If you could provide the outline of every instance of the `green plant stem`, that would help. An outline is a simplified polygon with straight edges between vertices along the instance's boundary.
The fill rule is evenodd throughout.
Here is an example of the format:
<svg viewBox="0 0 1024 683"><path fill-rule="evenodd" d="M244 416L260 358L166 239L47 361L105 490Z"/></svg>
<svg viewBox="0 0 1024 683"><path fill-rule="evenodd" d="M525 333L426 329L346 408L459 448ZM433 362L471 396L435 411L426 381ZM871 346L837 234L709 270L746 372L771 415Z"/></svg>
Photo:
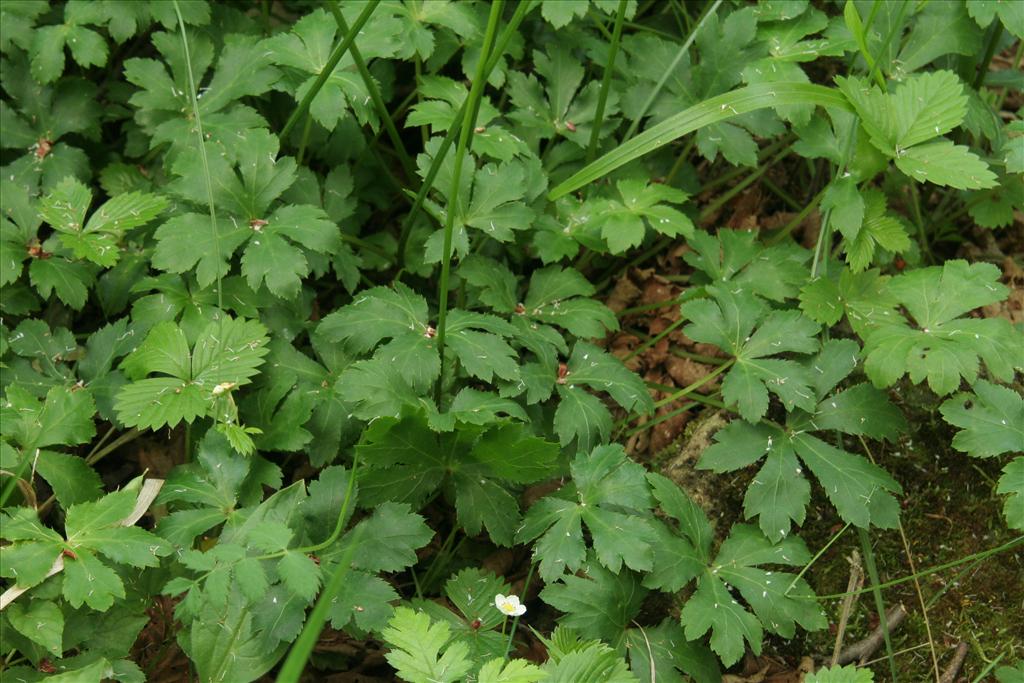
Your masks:
<svg viewBox="0 0 1024 683"><path fill-rule="evenodd" d="M640 110L623 137L623 141L629 140L635 135L640 123L663 88L672 74L677 73L677 67L693 43L708 17L715 13L724 0L715 0L706 10L690 32L686 39L653 88L649 93Z"/></svg>
<svg viewBox="0 0 1024 683"><path fill-rule="evenodd" d="M694 382L675 393L659 401L654 404L655 408L659 408L672 403L683 397L690 395L697 389L711 381L716 377L732 367L735 363L735 359L731 359L716 368L700 379Z"/></svg>
<svg viewBox="0 0 1024 683"><path fill-rule="evenodd" d="M441 260L441 272L438 299L437 349L442 362L435 388L435 401L440 409L445 367L444 358L448 301L448 289L452 255L452 243L455 216L458 212L460 182L464 158L468 147L470 135L474 127L479 104L489 72L487 65L495 40L497 27L503 5L503 0L493 0L475 75L469 92L452 171L452 184L448 199Z"/></svg>
<svg viewBox="0 0 1024 683"><path fill-rule="evenodd" d="M680 327L686 322L685 318L680 317L659 333L643 342L635 349L622 359L625 362L635 357L661 340Z"/></svg>
<svg viewBox="0 0 1024 683"><path fill-rule="evenodd" d="M792 148L786 147L770 159L767 163L759 164L757 168L745 178L725 192L719 195L700 212L698 220L702 221L709 218L731 199L751 185L767 172L770 168L790 154Z"/></svg>
<svg viewBox="0 0 1024 683"><path fill-rule="evenodd" d="M912 182L909 185L909 191L911 199L911 206L913 213L915 223L918 230L919 239L921 248L925 255L928 262L930 263L934 262L934 256L931 250L924 222L921 213L919 192L916 183Z"/></svg>
<svg viewBox="0 0 1024 683"><path fill-rule="evenodd" d="M898 679L890 634L887 622L886 607L881 593L879 577L873 549L867 530L862 528L858 528L858 534L868 575L871 581L869 588L873 595L885 643L891 675L891 681L897 683Z"/></svg>
<svg viewBox="0 0 1024 683"><path fill-rule="evenodd" d="M848 522L837 532L823 546L800 571L793 579L783 595L788 595L790 591L794 588L796 584L804 575L845 532L852 524Z"/></svg>
<svg viewBox="0 0 1024 683"><path fill-rule="evenodd" d="M408 182L413 183L417 182L416 168L412 159L409 155L392 119L378 87L367 66L355 42L349 48L354 62L358 70L373 104L377 111L402 166ZM328 0L327 4L340 31L347 35L349 31L348 26L340 10L337 0Z"/></svg>
<svg viewBox="0 0 1024 683"><path fill-rule="evenodd" d="M614 66L620 42L627 0L619 0L618 6L606 63L602 79L601 86L590 138L586 154L587 164L592 161L596 153L603 121L609 91L614 70Z"/></svg>
<svg viewBox="0 0 1024 683"><path fill-rule="evenodd" d="M980 90L988 74L988 68L994 55L1003 31L1003 26L1001 21L993 21L991 26L988 28L989 33L985 51L982 58L977 67L977 72L972 85L974 90Z"/></svg>
<svg viewBox="0 0 1024 683"><path fill-rule="evenodd" d="M353 43L355 39L375 10L381 0L367 0L366 5L353 24L350 31L344 36L332 52L317 78L286 122L279 136L282 140L286 139L301 117L307 112L312 101L320 91L327 80L332 74L337 65Z"/></svg>
<svg viewBox="0 0 1024 683"><path fill-rule="evenodd" d="M795 216L781 229L765 240L765 244L769 246L776 244L790 235L794 229L804 222L804 221L818 206L824 195L825 190L823 189Z"/></svg>
<svg viewBox="0 0 1024 683"><path fill-rule="evenodd" d="M351 503L357 477L358 465L358 456L354 456L345 494L335 526L330 535L323 542L295 549L295 552L299 552L307 554L316 553L329 547L341 536Z"/></svg>
<svg viewBox="0 0 1024 683"><path fill-rule="evenodd" d="M461 106L452 125L446 133L435 155L413 202L412 207L403 222L398 243L398 264L400 270L403 265L409 237L414 223L441 167L448 151L461 131L461 127L469 102L468 97ZM485 71L489 74L496 65L525 16L535 5L536 0L523 0L517 4L515 11L498 40L495 49L485 58L481 53L481 62L487 61Z"/></svg>
<svg viewBox="0 0 1024 683"><path fill-rule="evenodd" d="M305 152L311 131L312 121L312 116L307 113L304 123L299 145L296 156L296 162L298 165L302 165L305 156Z"/></svg>
<svg viewBox="0 0 1024 683"><path fill-rule="evenodd" d="M211 227L214 236L215 256L218 265L222 262L221 251L214 196L211 176L205 144L205 137L198 102L197 93L185 23L182 16L178 0L172 0L180 32L188 79L190 104L195 122L195 127L200 157L203 169ZM223 312L223 298L220 273L218 268L217 287L217 305Z"/></svg>
<svg viewBox="0 0 1024 683"><path fill-rule="evenodd" d="M519 623L520 616L518 615L513 618L512 626L509 637L503 657L507 661L513 642L515 633ZM522 598L525 600L535 568L536 562L531 562L526 579L525 579L522 591ZM503 633L504 631L504 623L503 625Z"/></svg>
<svg viewBox="0 0 1024 683"><path fill-rule="evenodd" d="M779 198L791 209L799 211L804 208L801 203L765 176L761 182L765 187Z"/></svg>
<svg viewBox="0 0 1024 683"><path fill-rule="evenodd" d="M689 402L673 410L658 416L642 424L636 426L617 437L627 439L637 434L647 430L678 415L688 411L699 404L699 402Z"/></svg>
<svg viewBox="0 0 1024 683"><path fill-rule="evenodd" d="M322 591L299 636L292 646L276 679L277 683L298 683L313 649L328 618L334 599L344 583L345 578L351 566L352 555L359 544L362 529L358 528L354 533L352 542L342 554L337 567Z"/></svg>

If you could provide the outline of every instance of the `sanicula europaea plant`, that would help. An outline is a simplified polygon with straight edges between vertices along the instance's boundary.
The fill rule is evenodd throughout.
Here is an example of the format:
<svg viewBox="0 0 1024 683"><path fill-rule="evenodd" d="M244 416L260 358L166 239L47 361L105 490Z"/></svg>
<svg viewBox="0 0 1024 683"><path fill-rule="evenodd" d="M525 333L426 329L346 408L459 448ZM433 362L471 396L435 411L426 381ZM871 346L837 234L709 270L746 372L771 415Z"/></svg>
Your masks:
<svg viewBox="0 0 1024 683"><path fill-rule="evenodd" d="M0 419L0 675L13 681L312 681L339 671L423 682L717 681L747 658L812 644L851 592L818 595L819 564L843 533L854 535L867 569L868 610L882 616L885 650L874 670L823 660L812 682L942 678L928 610L946 594L921 580L1011 558L1019 564L1024 528L1024 325L1021 314L1024 191L1023 4L977 0L914 2L774 0L292 0L4 0L0 5ZM900 573L880 573L878 540L898 531L907 549L909 473L897 452L925 414L950 458L976 460L999 543ZM931 657L907 675L883 618L895 587L914 583ZM635 439L684 418L705 426L674 437L693 454L684 477L640 453ZM1022 648L979 635L968 675L1020 681ZM662 283L682 283L669 298L621 301L620 284L640 270ZM639 375L646 357L660 353L697 365L697 375ZM736 510L724 515L693 487L700 479L734 491ZM671 310L672 321L645 333L622 325L654 310ZM735 209L757 191L778 221ZM801 538L811 527L833 525L833 536Z"/></svg>

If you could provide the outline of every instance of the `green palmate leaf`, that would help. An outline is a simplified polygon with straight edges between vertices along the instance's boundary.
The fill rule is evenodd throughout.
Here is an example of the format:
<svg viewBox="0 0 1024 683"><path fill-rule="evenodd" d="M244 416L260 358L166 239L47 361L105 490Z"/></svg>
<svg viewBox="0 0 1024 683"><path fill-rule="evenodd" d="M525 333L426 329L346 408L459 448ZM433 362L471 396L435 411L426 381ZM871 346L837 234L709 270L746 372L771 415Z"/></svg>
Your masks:
<svg viewBox="0 0 1024 683"><path fill-rule="evenodd" d="M810 409L815 401L809 386L810 377L804 368L794 361L766 357L785 352L809 353L817 350L817 324L794 311L771 311L750 290L738 287L716 285L706 288L714 299L702 299L685 303L681 308L682 315L693 321L683 329L695 341L713 344L736 357L735 365L724 378L722 386L723 396L728 404L736 405L741 415L749 421L759 420L768 410L769 391L776 394L787 408L799 407Z"/></svg>
<svg viewBox="0 0 1024 683"><path fill-rule="evenodd" d="M536 76L511 71L508 78L508 92L516 109L509 116L530 139L565 138L581 149L586 148L595 120L600 83L594 80L581 88L585 72L584 68L565 45L556 43L548 47L545 52L533 51L534 70L545 81L543 86ZM611 133L616 123L614 116L618 111L618 96L613 90L607 98L600 134L601 138Z"/></svg>
<svg viewBox="0 0 1024 683"><path fill-rule="evenodd" d="M421 416L399 418L379 418L364 434L363 443L356 447L361 459L368 466L361 474L360 505L371 506L390 499L419 505L443 484L454 502L460 524L471 535L479 534L485 527L496 544L510 545L519 519L517 502L507 489L510 484L533 483L551 474L557 449L555 445L530 436L521 425L505 425L487 429L467 425L449 433L435 434Z"/></svg>
<svg viewBox="0 0 1024 683"><path fill-rule="evenodd" d="M427 614L404 607L399 607L381 636L393 648L385 656L401 677L410 683L452 683L459 680L471 670L472 662L467 658L468 648L462 641L449 644L449 625L443 622L433 623Z"/></svg>
<svg viewBox="0 0 1024 683"><path fill-rule="evenodd" d="M721 658L724 664L729 665L740 659L747 643L755 653L759 653L764 630L791 638L797 624L808 630L822 629L828 624L825 616L814 600L814 593L805 582L791 574L768 571L756 566L766 564L800 566L811 558L802 541L793 537L773 545L753 527L746 525L735 525L720 549L713 563L699 580L697 590L682 609L681 618L687 639L692 640L711 630L711 647ZM728 586L734 586L750 607L752 613L738 603Z"/></svg>
<svg viewBox="0 0 1024 683"><path fill-rule="evenodd" d="M257 372L267 352L265 330L258 322L224 317L208 325L190 350L182 328L171 322L160 323L152 329L143 343L122 362L122 369L134 380L119 392L116 405L118 416L125 424L155 429L166 424L173 426L182 421L190 422L216 409L223 396L237 386L247 384Z"/></svg>
<svg viewBox="0 0 1024 683"><path fill-rule="evenodd" d="M996 489L997 493L1009 495L1004 505L1004 516L1010 528L1024 530L1024 457L1018 456L1004 467Z"/></svg>
<svg viewBox="0 0 1024 683"><path fill-rule="evenodd" d="M290 32L279 34L262 42L261 49L266 51L271 61L286 69L285 85L297 100L302 100L327 65L338 30L336 22L324 9L316 9L294 23ZM355 68L351 54L346 53L334 68L310 104L309 111L316 121L331 131L349 112L353 112L360 124L378 125L378 119L370 101L369 91ZM401 36L403 25L387 12L376 12L363 27L354 43L365 61L396 56L403 48ZM351 25L359 12L351 13L351 8L341 6L347 22Z"/></svg>
<svg viewBox="0 0 1024 683"><path fill-rule="evenodd" d="M1008 387L1002 387L980 379L972 384L973 394L963 393L954 396L943 403L940 409L944 419L961 430L953 437L952 446L975 457L991 457L1007 452L1024 452L1024 400L1018 392Z"/></svg>
<svg viewBox="0 0 1024 683"><path fill-rule="evenodd" d="M590 455L578 454L571 466L574 481L536 503L529 509L523 524L516 533L518 543L539 538L534 548L534 556L540 560L539 575L546 580L553 580L565 572L578 570L587 556L580 523L585 523L590 533L597 561L617 573L624 563L635 570L650 570L653 563L652 543L655 539L652 525L644 516L652 503L642 467L628 460L620 445L608 445L596 448Z"/></svg>
<svg viewBox="0 0 1024 683"><path fill-rule="evenodd" d="M584 566L584 576L562 574L557 582L549 582L541 592L540 596L542 600L564 613L558 624L576 630L585 637L616 643L621 642L629 625L639 610L647 591L640 584L636 575L628 570L613 572L601 566L591 552Z"/></svg>
<svg viewBox="0 0 1024 683"><path fill-rule="evenodd" d="M939 267L922 268L893 278L887 286L892 296L907 309L915 325L895 315L877 317L864 331L867 374L877 387L890 386L906 373L915 384L927 379L931 389L942 396L956 390L962 377L973 384L979 373L979 359L984 361L991 375L1003 381L1010 380L1015 370L1024 366L1024 340L1007 320L998 318L979 319L958 317L978 307L1003 300L1009 291L998 282L999 269L988 263L969 264L961 260L952 260Z"/></svg>
<svg viewBox="0 0 1024 683"><path fill-rule="evenodd" d="M159 195L136 192L118 195L100 206L86 222L85 215L92 200L92 194L87 187L72 177L67 177L42 200L40 211L42 218L58 232L65 247L71 249L76 258L83 258L105 267L111 267L118 261L120 254L117 244L126 230L146 224L156 218L168 205L167 200Z"/></svg>
<svg viewBox="0 0 1024 683"><path fill-rule="evenodd" d="M898 302L888 288L889 277L880 275L877 269L856 273L845 267L829 268L830 276L819 276L805 285L800 292L800 307L809 318L831 327L846 315L855 332L862 336L874 326L896 318Z"/></svg>
<svg viewBox="0 0 1024 683"><path fill-rule="evenodd" d="M894 526L898 519L898 505L892 494L901 488L887 473L864 458L831 446L809 432L834 429L850 434L892 439L905 429L905 420L878 389L863 384L829 395L835 385L852 371L857 362L856 344L848 340L831 340L825 344L821 352L807 362L814 393L819 402L812 412L796 411L789 416L786 430L774 425L733 422L715 435L715 443L704 451L698 466L720 472L731 471L749 466L764 458L764 463L743 498L746 518L758 516L761 529L773 542L785 538L793 523L803 524L810 495L810 486L803 476L803 468L807 466L819 481L842 518L858 526Z"/></svg>
<svg viewBox="0 0 1024 683"><path fill-rule="evenodd" d="M616 187L621 198L596 201L588 210L592 212L594 229L598 228L612 253L620 253L643 242L647 227L659 233L673 237L681 234L690 238L694 232L694 226L689 217L666 203L683 203L689 198L686 193L663 184L653 184L637 179L620 180Z"/></svg>
<svg viewBox="0 0 1024 683"><path fill-rule="evenodd" d="M810 274L806 264L810 256L808 251L794 244L785 244L767 247L757 243L756 233L739 230L720 230L713 236L699 229L688 242L693 250L684 254L684 260L707 276L711 283L730 282L749 289L764 298L779 302L795 296L800 286L806 282Z"/></svg>

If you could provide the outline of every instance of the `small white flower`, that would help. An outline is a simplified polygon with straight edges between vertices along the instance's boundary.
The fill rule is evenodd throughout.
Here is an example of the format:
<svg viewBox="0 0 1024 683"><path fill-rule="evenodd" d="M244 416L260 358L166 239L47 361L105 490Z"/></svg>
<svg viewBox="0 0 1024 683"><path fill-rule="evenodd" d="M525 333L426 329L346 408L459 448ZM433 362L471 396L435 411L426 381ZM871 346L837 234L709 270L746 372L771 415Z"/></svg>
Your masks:
<svg viewBox="0 0 1024 683"><path fill-rule="evenodd" d="M218 396L231 389L237 384L233 382L224 382L217 385L213 388L212 393L214 396Z"/></svg>
<svg viewBox="0 0 1024 683"><path fill-rule="evenodd" d="M495 597L495 606L504 614L510 616L520 616L526 612L526 606L521 604L517 595L510 595L506 596L498 593Z"/></svg>

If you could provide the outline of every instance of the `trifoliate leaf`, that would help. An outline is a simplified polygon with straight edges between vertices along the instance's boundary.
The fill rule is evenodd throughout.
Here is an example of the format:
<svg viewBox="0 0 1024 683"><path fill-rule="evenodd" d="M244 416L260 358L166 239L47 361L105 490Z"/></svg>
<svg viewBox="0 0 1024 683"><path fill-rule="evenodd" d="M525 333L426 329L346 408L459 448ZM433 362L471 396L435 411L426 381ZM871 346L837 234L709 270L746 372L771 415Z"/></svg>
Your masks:
<svg viewBox="0 0 1024 683"><path fill-rule="evenodd" d="M118 195L100 206L86 222L85 215L92 200L92 194L87 187L73 177L68 177L49 193L41 202L40 214L58 233L65 247L71 249L76 258L89 260L101 266L108 267L115 265L119 258L118 243L126 230L146 224L156 218L168 205L167 200L159 195L135 192Z"/></svg>
<svg viewBox="0 0 1024 683"><path fill-rule="evenodd" d="M681 234L687 237L692 236L695 228L690 218L678 210L669 206L666 202L677 204L687 201L688 196L685 192L662 184L651 184L641 179L625 179L616 184L620 199L596 200L588 209L593 216L592 226L599 227L611 253L616 254L642 243L648 227L656 232L673 237Z"/></svg>
<svg viewBox="0 0 1024 683"><path fill-rule="evenodd" d="M613 312L601 303L588 298L595 292L593 285L576 269L552 266L535 271L532 275L524 303L524 316L535 321L556 325L581 338L603 337L606 331L618 330L618 322Z"/></svg>
<svg viewBox="0 0 1024 683"><path fill-rule="evenodd" d="M122 362L122 369L135 380L119 391L116 408L120 419L128 426L143 426L155 429L166 424L173 426L182 421L190 422L215 410L222 395L237 386L248 383L257 372L267 351L265 329L260 323L224 316L206 327L191 350L180 327L172 322L159 323L150 331L145 341ZM153 372L163 376L148 377Z"/></svg>
<svg viewBox="0 0 1024 683"><path fill-rule="evenodd" d="M973 395L968 393L957 394L943 403L940 409L945 421L959 428L952 441L953 447L975 457L991 457L1006 452L1024 452L1024 400L1018 392L1009 387L1000 386L979 378L972 385Z"/></svg>
<svg viewBox="0 0 1024 683"><path fill-rule="evenodd" d="M853 272L861 272L869 267L876 254L876 246L889 252L901 253L910 248L911 242L904 223L897 217L886 212L887 207L885 197L880 191L871 189L862 193L863 203L863 219L852 238L847 234L846 249L847 260Z"/></svg>

